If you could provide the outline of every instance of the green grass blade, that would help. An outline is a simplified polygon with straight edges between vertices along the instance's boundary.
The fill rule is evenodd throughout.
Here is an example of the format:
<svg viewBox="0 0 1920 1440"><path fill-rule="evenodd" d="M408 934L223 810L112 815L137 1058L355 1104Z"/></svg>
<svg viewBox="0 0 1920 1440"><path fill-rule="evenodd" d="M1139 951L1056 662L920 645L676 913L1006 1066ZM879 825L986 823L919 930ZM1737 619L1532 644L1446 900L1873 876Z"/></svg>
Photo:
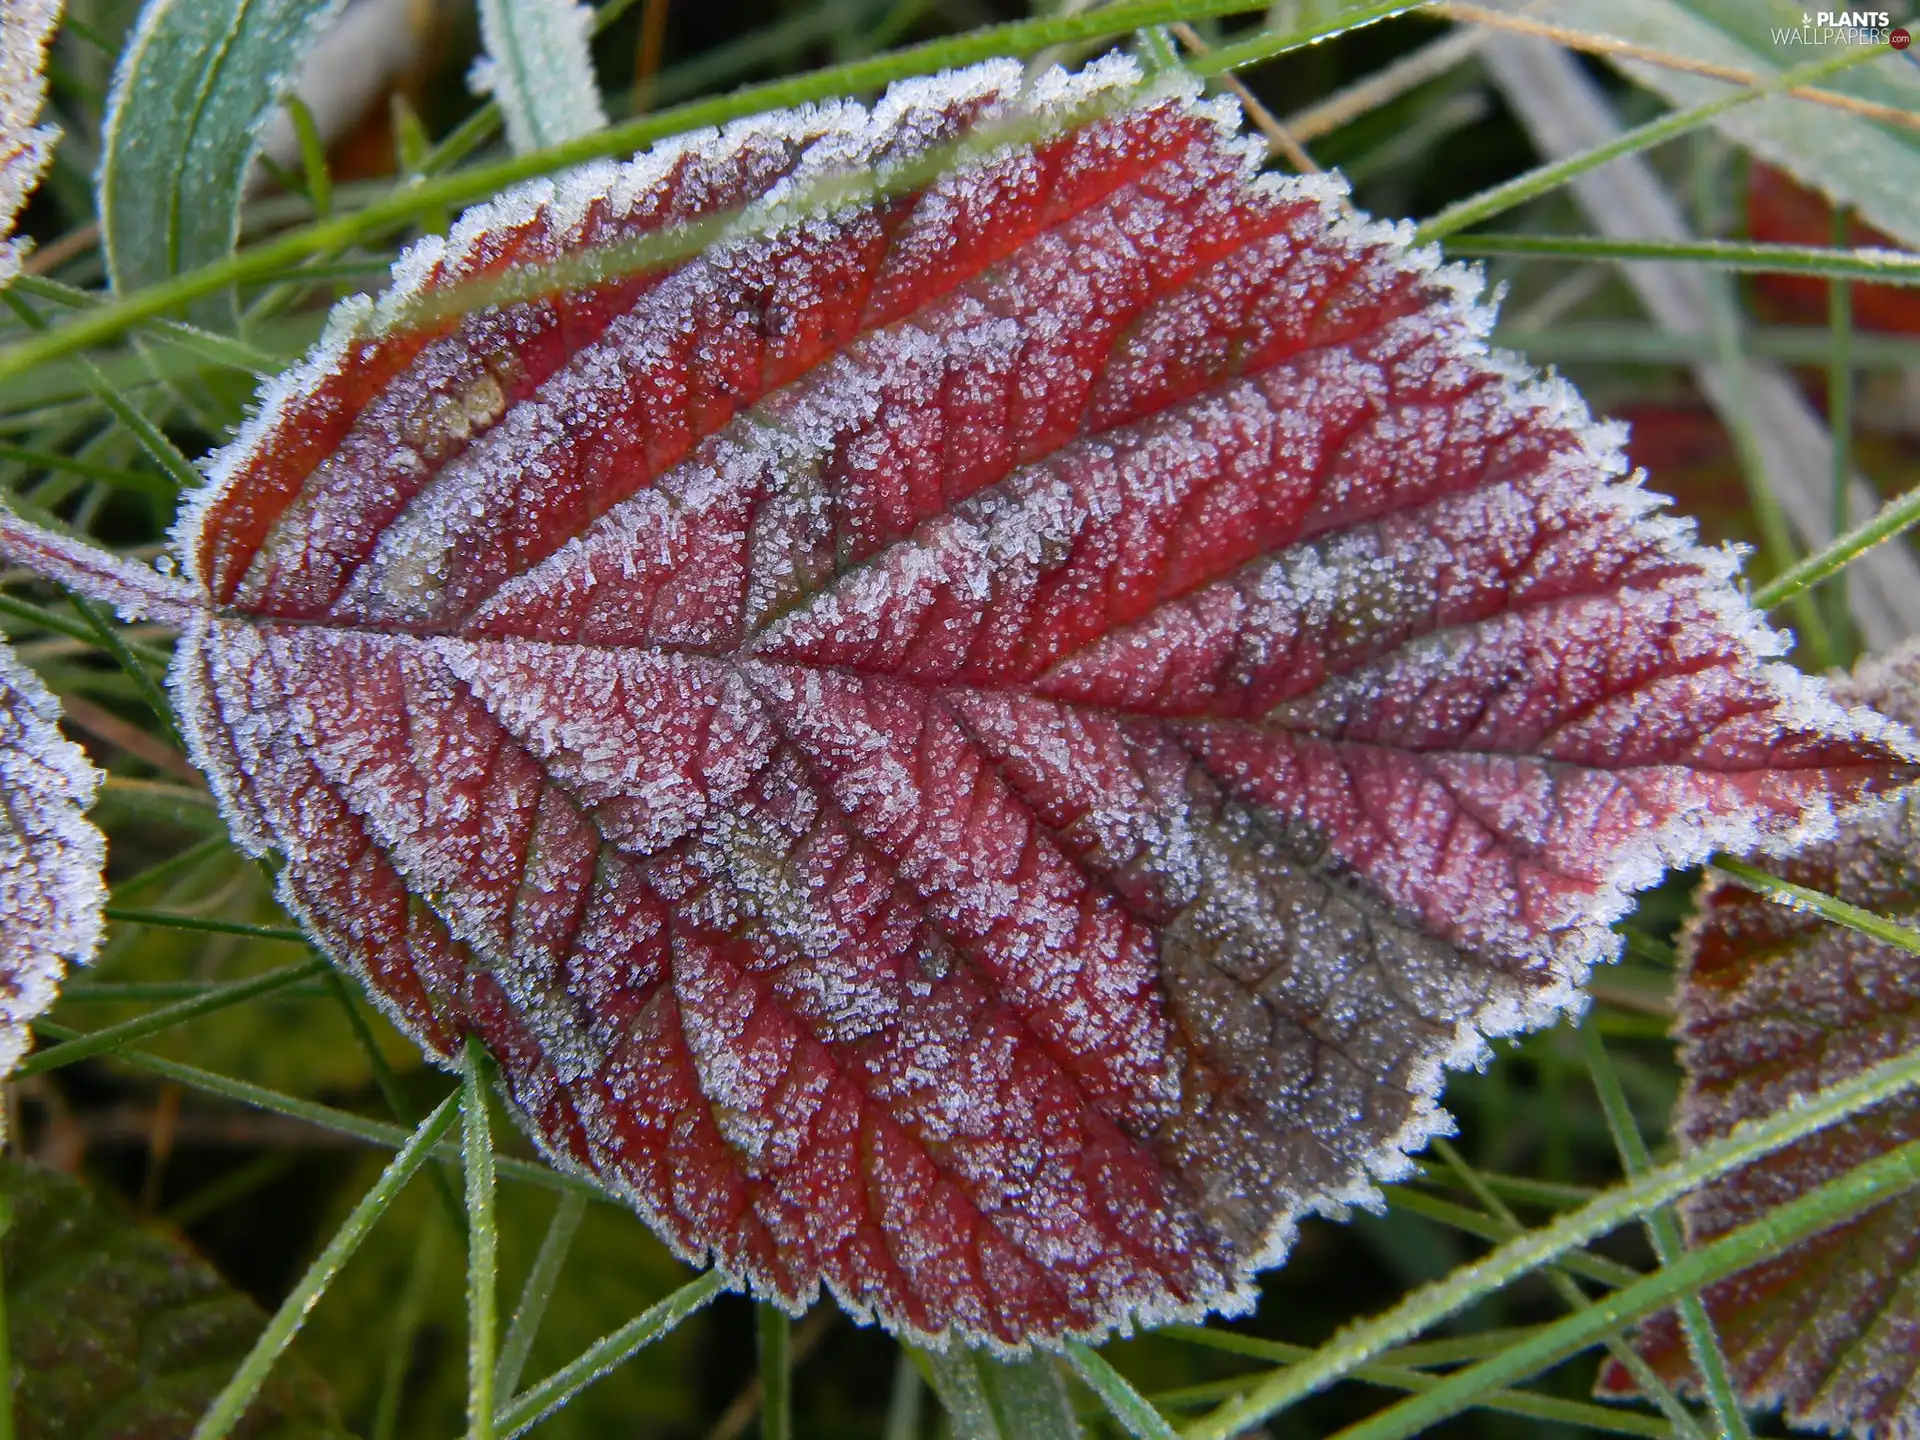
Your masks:
<svg viewBox="0 0 1920 1440"><path fill-rule="evenodd" d="M103 645L98 630L83 620L72 619L40 606L0 594L0 613L96 647ZM152 647L122 640L126 650L145 664L165 670L172 660L169 655Z"/></svg>
<svg viewBox="0 0 1920 1440"><path fill-rule="evenodd" d="M136 332L170 344L211 364L259 375L272 375L285 368L288 358L233 337L179 322L161 319L143 323ZM89 308L104 303L103 296L43 277L21 275L12 284L18 292L72 309Z"/></svg>
<svg viewBox="0 0 1920 1440"><path fill-rule="evenodd" d="M1389 1211L1418 1215L1446 1226L1497 1244L1513 1239L1522 1229L1450 1201L1401 1186L1388 1191ZM1642 1277L1642 1272L1584 1250L1572 1250L1554 1262L1567 1272L1611 1288L1633 1283Z"/></svg>
<svg viewBox="0 0 1920 1440"><path fill-rule="evenodd" d="M1608 1331L1600 1337L1610 1355L1629 1370L1645 1395L1652 1399L1667 1417L1677 1433L1691 1440L1700 1440L1701 1433L1692 1414L1669 1386L1665 1384L1619 1331ZM1433 1142L1434 1151L1447 1163L1489 1215L1518 1234L1522 1232L1514 1213L1497 1197L1447 1139L1437 1136ZM1566 1305L1576 1313L1591 1306L1593 1301L1561 1264L1555 1264L1540 1272Z"/></svg>
<svg viewBox="0 0 1920 1440"><path fill-rule="evenodd" d="M1722 856L1711 861L1712 867L1745 887L1791 909L1818 914L1823 918L1920 957L1920 930L1888 920L1881 916L1833 896L1780 879L1739 860Z"/></svg>
<svg viewBox="0 0 1920 1440"><path fill-rule="evenodd" d="M1478 234L1447 241L1447 253L1465 256L1503 256L1582 260L1700 262L1712 268L1737 272L1794 274L1842 280L1864 280L1887 285L1920 285L1920 256L1886 250L1837 248L1713 240L1635 240L1566 235Z"/></svg>
<svg viewBox="0 0 1920 1440"><path fill-rule="evenodd" d="M1477 1395L1531 1375L1593 1344L1600 1334L1673 1303L1678 1297L1745 1268L1809 1236L1906 1192L1920 1180L1920 1141L1914 1141L1869 1162L1701 1248L1636 1285L1610 1295L1593 1307L1542 1328L1534 1337L1468 1369L1454 1373L1432 1389L1340 1432L1336 1440L1405 1440L1457 1412Z"/></svg>
<svg viewBox="0 0 1920 1440"><path fill-rule="evenodd" d="M394 1148L406 1143L409 1131L391 1124L288 1095L267 1088L146 1053L121 1049L108 1053L109 1060L234 1102L279 1114L376 1146ZM606 1193L586 1180L538 1164L509 1157L496 1157L497 1175L594 1200L608 1200ZM81 1038L81 1032L48 1021L35 1021L34 1032L62 1042ZM434 1159L460 1160L459 1148L450 1143L435 1148Z"/></svg>
<svg viewBox="0 0 1920 1440"><path fill-rule="evenodd" d="M573 1240L586 1209L586 1197L576 1191L562 1195L524 1285L497 1361L494 1384L495 1394L510 1396L515 1392Z"/></svg>
<svg viewBox="0 0 1920 1440"><path fill-rule="evenodd" d="M108 919L128 923L301 944L311 943L305 933L295 928L263 926L244 922L229 921L177 912L116 905L108 905L104 912Z"/></svg>
<svg viewBox="0 0 1920 1440"><path fill-rule="evenodd" d="M377 1394L369 1440L394 1440L408 1376L415 1354L415 1344L423 1321L437 1267L440 1233L429 1217L423 1221L415 1252L410 1262L407 1283L394 1314L393 1328Z"/></svg>
<svg viewBox="0 0 1920 1440"><path fill-rule="evenodd" d="M230 1434L311 1309L377 1221L450 1128L460 1111L451 1095L413 1133L279 1307L250 1352L194 1430L192 1440L222 1440Z"/></svg>
<svg viewBox="0 0 1920 1440"><path fill-rule="evenodd" d="M792 1325L788 1315L770 1303L761 1302L755 1306L757 1359L761 1384L759 1425L761 1440L793 1440L792 1389Z"/></svg>
<svg viewBox="0 0 1920 1440"><path fill-rule="evenodd" d="M1474 1400L1474 1408L1577 1426L1597 1432L1645 1437L1651 1440L1681 1440L1690 1431L1680 1431L1664 1419L1623 1408L1572 1401L1511 1389L1497 1389L1484 1392ZM1406 1393L1422 1394L1441 1384L1441 1378L1403 1365L1374 1363L1356 1370L1351 1378L1365 1384ZM1162 1406L1230 1397L1249 1387L1251 1377L1240 1377L1153 1396ZM1249 1342L1263 1347L1257 1350L1222 1344L1215 1347L1285 1364L1296 1364L1315 1353L1308 1347L1274 1342ZM1493 1344L1479 1347L1466 1359L1503 1351L1520 1337L1532 1334L1538 1326L1523 1331L1499 1331ZM1185 1326L1172 1328L1186 1338L1209 1344L1217 1337L1246 1342L1250 1338ZM1463 1344L1482 1337L1462 1337Z"/></svg>
<svg viewBox="0 0 1920 1440"><path fill-rule="evenodd" d="M572 1362L520 1395L495 1418L495 1433L503 1440L513 1440L651 1342L663 1336L731 1284L729 1277L716 1270L709 1270L620 1328L599 1340Z"/></svg>
<svg viewBox="0 0 1920 1440"><path fill-rule="evenodd" d="M484 1075L487 1065L486 1051L477 1037L469 1035L464 1044L461 1103L467 1232L468 1388L469 1440L493 1440L493 1381L496 1359L497 1291L497 1232L495 1210L495 1160Z"/></svg>
<svg viewBox="0 0 1920 1440"><path fill-rule="evenodd" d="M274 992L321 972L328 962L316 957L260 975L215 987L200 995L51 1047L26 1058L13 1073L18 1077L46 1073L174 1027L187 1021Z"/></svg>
<svg viewBox="0 0 1920 1440"><path fill-rule="evenodd" d="M1137 1440L1178 1440L1177 1433L1161 1414L1097 1352L1081 1342L1069 1339L1066 1346L1067 1361L1098 1398L1120 1427Z"/></svg>
<svg viewBox="0 0 1920 1440"><path fill-rule="evenodd" d="M883 1440L921 1440L921 1415L926 1388L912 1351L903 1345L899 1350L889 1396Z"/></svg>
<svg viewBox="0 0 1920 1440"><path fill-rule="evenodd" d="M1751 1440L1751 1433L1728 1370L1726 1359L1709 1316L1697 1292L1682 1295L1679 1309L1689 1351L1704 1381L1723 1440ZM1583 1023L1580 1032L1591 1079L1621 1159L1623 1170L1631 1178L1638 1178L1652 1168L1652 1160L1597 1026ZM1672 1265L1685 1251L1683 1240L1671 1211L1664 1207L1649 1212L1643 1222L1661 1266ZM1635 1373L1643 1391L1647 1384Z"/></svg>
<svg viewBox="0 0 1920 1440"><path fill-rule="evenodd" d="M1220 46L1204 56L1189 57L1184 66L1196 75L1209 76L1224 74L1275 58L1296 48L1424 8L1428 0L1391 0L1387 3L1336 6L1308 28L1269 29L1229 45ZM1185 12L1162 17L1166 23L1206 18L1206 12L1198 7L1174 7Z"/></svg>
<svg viewBox="0 0 1920 1440"><path fill-rule="evenodd" d="M191 464L149 418L128 400L99 367L82 354L70 356L69 362L86 390L127 430L174 484L182 490L198 487L202 478ZM50 340L55 332L40 315L10 290L0 293L0 299L31 331Z"/></svg>
<svg viewBox="0 0 1920 1440"><path fill-rule="evenodd" d="M1811 62L1782 73L1766 84L1751 87L1672 113L1622 133L1605 144L1538 168L1450 206L1415 228L1415 243L1425 244L1453 234L1556 189L1580 175L1619 158L1644 151L1700 127L1737 108L1895 52L1884 46L1868 46Z"/></svg>
<svg viewBox="0 0 1920 1440"><path fill-rule="evenodd" d="M19 446L0 444L0 459L39 470L65 473L96 480L157 498L172 500L176 488L154 473L95 464L62 454L35 450Z"/></svg>
<svg viewBox="0 0 1920 1440"><path fill-rule="evenodd" d="M1753 1124L1746 1124L1699 1150L1606 1192L1590 1203L1415 1291L1385 1313L1347 1328L1319 1349L1312 1358L1259 1385L1242 1400L1225 1405L1183 1432L1187 1440L1224 1440L1339 1379L1386 1350L1598 1236L1793 1141L1920 1085L1920 1053L1895 1058L1805 1099L1801 1105ZM1608 1311L1611 1297L1573 1319Z"/></svg>
<svg viewBox="0 0 1920 1440"><path fill-rule="evenodd" d="M1874 517L1788 569L1754 591L1753 604L1764 610L1771 610L1795 598L1834 575L1875 546L1900 535L1920 521L1920 485L1889 502Z"/></svg>

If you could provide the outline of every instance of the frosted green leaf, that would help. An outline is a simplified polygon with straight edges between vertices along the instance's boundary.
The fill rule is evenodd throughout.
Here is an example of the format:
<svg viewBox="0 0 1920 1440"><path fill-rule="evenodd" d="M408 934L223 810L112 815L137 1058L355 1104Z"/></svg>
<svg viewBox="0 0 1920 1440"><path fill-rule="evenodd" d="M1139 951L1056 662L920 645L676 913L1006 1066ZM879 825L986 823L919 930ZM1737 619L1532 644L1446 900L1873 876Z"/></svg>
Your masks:
<svg viewBox="0 0 1920 1440"><path fill-rule="evenodd" d="M105 120L98 191L107 268L115 290L126 293L223 258L235 248L243 188L266 125L289 90L307 51L341 0L152 0L142 11L118 65ZM210 328L232 329L235 318L231 291L196 301L190 318Z"/></svg>
<svg viewBox="0 0 1920 1440"><path fill-rule="evenodd" d="M513 151L520 153L545 148L603 128L607 122L600 100L589 49L592 16L586 7L571 0L479 0L479 14L485 54L475 65L469 81L476 94L491 95L500 103Z"/></svg>

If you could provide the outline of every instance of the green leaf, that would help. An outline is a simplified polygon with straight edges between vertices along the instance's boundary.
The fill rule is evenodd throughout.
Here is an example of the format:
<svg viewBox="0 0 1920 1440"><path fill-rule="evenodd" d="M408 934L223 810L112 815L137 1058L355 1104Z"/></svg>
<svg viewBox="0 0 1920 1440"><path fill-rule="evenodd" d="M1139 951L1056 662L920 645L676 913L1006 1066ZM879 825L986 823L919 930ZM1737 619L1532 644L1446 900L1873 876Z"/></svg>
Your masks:
<svg viewBox="0 0 1920 1440"><path fill-rule="evenodd" d="M227 257L235 248L244 186L265 122L290 89L298 64L341 0L152 0L142 11L118 67L104 125L98 197L108 271L115 291L125 294ZM230 289L197 298L189 314L195 323L218 330L234 329L238 313Z"/></svg>
<svg viewBox="0 0 1920 1440"><path fill-rule="evenodd" d="M1797 100L1782 97L1728 112L1714 122L1724 133L1838 204L1854 206L1865 220L1910 245L1920 246L1920 131ZM1755 72L1770 78L1813 57L1859 48L1824 37L1810 40L1800 0L1549 0L1526 11L1533 18L1630 41L1680 58ZM1820 82L1821 88L1906 112L1920 111L1920 68L1885 50L1881 61ZM1617 63L1632 78L1677 106L1691 106L1727 93L1726 81L1628 59Z"/></svg>
<svg viewBox="0 0 1920 1440"><path fill-rule="evenodd" d="M479 0L479 18L487 55L474 66L469 82L477 94L491 95L499 102L514 153L523 155L604 129L606 122L587 45L592 13L574 0Z"/></svg>
<svg viewBox="0 0 1920 1440"><path fill-rule="evenodd" d="M263 1328L266 1315L184 1246L135 1226L73 1179L29 1164L0 1162L0 1193L13 1205L13 1223L1 1246L14 1370L17 1435L23 1440L92 1435L183 1437ZM329 1440L346 1436L325 1386L298 1364L288 1364L264 1387L242 1432L251 1440Z"/></svg>

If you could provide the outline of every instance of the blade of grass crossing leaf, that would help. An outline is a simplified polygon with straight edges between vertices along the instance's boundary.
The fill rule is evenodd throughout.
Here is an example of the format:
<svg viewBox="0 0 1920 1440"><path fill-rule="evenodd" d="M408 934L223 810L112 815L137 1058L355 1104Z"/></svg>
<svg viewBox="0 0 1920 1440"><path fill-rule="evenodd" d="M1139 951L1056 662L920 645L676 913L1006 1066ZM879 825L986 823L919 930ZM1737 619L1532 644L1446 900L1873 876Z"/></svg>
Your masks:
<svg viewBox="0 0 1920 1440"><path fill-rule="evenodd" d="M731 1284L729 1277L712 1268L630 1322L595 1343L573 1361L517 1397L496 1418L494 1428L499 1440L513 1440L648 1344L666 1334Z"/></svg>
<svg viewBox="0 0 1920 1440"><path fill-rule="evenodd" d="M264 122L285 94L312 41L338 7L339 0L153 0L143 8L120 61L103 126L99 189L104 254L114 290L124 295L231 255L238 235L240 203ZM196 298L191 311L195 322L216 330L232 330L236 319L231 292L219 286Z"/></svg>
<svg viewBox="0 0 1920 1440"><path fill-rule="evenodd" d="M1617 1330L1601 1337L1608 1353L1630 1372L1641 1389L1667 1417L1678 1434L1697 1440L1702 1435L1693 1415L1675 1393ZM1432 1148L1457 1175L1490 1216L1514 1234L1522 1233L1517 1217L1482 1181L1475 1170L1445 1137L1436 1137ZM1543 1276L1570 1309L1578 1313L1595 1302L1559 1264L1543 1268Z"/></svg>
<svg viewBox="0 0 1920 1440"><path fill-rule="evenodd" d="M449 1096L412 1134L273 1315L248 1356L194 1429L192 1440L222 1440L230 1434L311 1309L390 1204L424 1162L460 1113L456 1096Z"/></svg>
<svg viewBox="0 0 1920 1440"><path fill-rule="evenodd" d="M1848 248L1844 239L1837 239L1832 248L1796 245L1715 240L1637 240L1569 235L1477 234L1447 240L1447 252L1467 256L1504 256L1575 260L1605 260L1703 263L1713 268L1739 272L1795 274L1840 281L1859 280L1888 285L1920 285L1920 256L1886 250Z"/></svg>
<svg viewBox="0 0 1920 1440"><path fill-rule="evenodd" d="M1536 1373L1592 1344L1605 1329L1616 1327L1673 1303L1678 1297L1776 1254L1797 1241L1906 1192L1920 1180L1920 1141L1914 1141L1863 1165L1698 1250L1631 1287L1608 1296L1592 1308L1542 1328L1534 1337L1466 1370L1456 1372L1428 1391L1337 1433L1336 1440L1403 1440L1458 1412L1480 1394Z"/></svg>
<svg viewBox="0 0 1920 1440"><path fill-rule="evenodd" d="M487 1063L485 1051L477 1037L468 1036L464 1046L461 1101L467 1232L468 1390L468 1440L491 1440L494 1432L493 1376L496 1361L497 1235L495 1216L495 1160L484 1077Z"/></svg>
<svg viewBox="0 0 1920 1440"><path fill-rule="evenodd" d="M1756 589L1752 602L1764 611L1776 608L1842 571L1846 566L1874 547L1900 535L1920 522L1920 485L1889 502L1875 516Z"/></svg>
<svg viewBox="0 0 1920 1440"><path fill-rule="evenodd" d="M1137 1440L1178 1440L1177 1433L1161 1414L1097 1352L1079 1341L1068 1340L1065 1353L1069 1364L1094 1393L1119 1426Z"/></svg>
<svg viewBox="0 0 1920 1440"><path fill-rule="evenodd" d="M759 1411L761 1440L792 1440L792 1324L787 1314L771 1304L762 1302L756 1305L756 1345L761 1387Z"/></svg>
<svg viewBox="0 0 1920 1440"><path fill-rule="evenodd" d="M137 689L146 705L160 723L166 740L174 750L184 750L170 700L153 675L132 651L99 607L76 591L66 590L69 602L94 632L100 645L112 656Z"/></svg>
<svg viewBox="0 0 1920 1440"><path fill-rule="evenodd" d="M1644 151L1695 129L1736 108L1894 52L1887 47L1869 46L1813 61L1782 73L1768 84L1744 89L1705 103L1674 112L1624 132L1606 144L1556 162L1544 165L1450 206L1415 228L1416 243L1431 243L1562 186L1575 177L1624 156Z"/></svg>
<svg viewBox="0 0 1920 1440"><path fill-rule="evenodd" d="M1750 1440L1751 1432L1728 1371L1726 1360L1709 1316L1697 1292L1681 1296L1680 1312L1690 1354L1704 1381L1723 1440ZM1630 1178L1638 1178L1652 1168L1652 1160L1597 1026L1583 1023L1580 1032L1590 1075L1621 1159L1623 1169ZM1643 1222L1660 1264L1672 1265L1686 1248L1671 1211L1664 1207L1649 1212ZM1646 1388L1637 1371L1634 1380Z"/></svg>
<svg viewBox="0 0 1920 1440"><path fill-rule="evenodd" d="M1346 1328L1299 1365L1258 1385L1242 1400L1223 1406L1184 1432L1188 1440L1224 1440L1333 1383L1385 1351L1573 1249L1763 1155L1920 1084L1920 1054L1897 1057L1808 1098L1802 1105L1747 1126L1621 1186L1419 1289L1384 1313Z"/></svg>
<svg viewBox="0 0 1920 1440"><path fill-rule="evenodd" d="M494 1385L496 1395L511 1396L516 1389L587 1205L585 1197L575 1191L562 1195L524 1285L497 1362Z"/></svg>
<svg viewBox="0 0 1920 1440"><path fill-rule="evenodd" d="M1832 922L1854 930L1920 957L1920 930L1897 923L1833 896L1774 877L1742 861L1721 855L1712 861L1712 867L1750 889L1792 909L1814 913Z"/></svg>
<svg viewBox="0 0 1920 1440"><path fill-rule="evenodd" d="M1196 20L1263 9L1265 0L1125 0L1099 9L982 28L664 110L548 149L423 180L356 210L282 234L260 245L148 286L71 319L53 331L0 350L0 381L121 334L131 326L237 283L273 276L307 257L343 250L360 241L387 234L437 209L490 197L511 184L593 160L628 154L661 138L760 112L850 95L901 79L994 57L1028 55L1056 44L1103 39L1151 24ZM1417 8L1404 4L1380 4L1337 13L1268 40L1272 54L1308 46L1366 23ZM1210 73L1219 50L1195 73Z"/></svg>
<svg viewBox="0 0 1920 1440"><path fill-rule="evenodd" d="M215 988L200 995L46 1049L28 1057L13 1072L18 1078L44 1073L120 1047L198 1017L280 990L325 969L326 960L315 958Z"/></svg>

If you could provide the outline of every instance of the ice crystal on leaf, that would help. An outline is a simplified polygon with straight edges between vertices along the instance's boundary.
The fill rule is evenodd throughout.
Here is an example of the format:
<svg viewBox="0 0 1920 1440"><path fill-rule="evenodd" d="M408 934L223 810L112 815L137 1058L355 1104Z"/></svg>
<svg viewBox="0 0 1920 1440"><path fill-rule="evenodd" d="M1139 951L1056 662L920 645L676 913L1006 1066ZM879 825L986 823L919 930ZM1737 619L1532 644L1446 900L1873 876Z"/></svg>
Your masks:
<svg viewBox="0 0 1920 1440"><path fill-rule="evenodd" d="M1920 1045L1920 960L1911 953L1722 880L1710 881L1684 940L1679 1032L1686 1079L1674 1121L1681 1144L1693 1147L1724 1136L1740 1121L1788 1109L1802 1097ZM1900 1196L1713 1286L1703 1294L1744 1400L1784 1408L1793 1423L1864 1436L1909 1437L1920 1429L1920 1225L1911 1196ZM1908 1095L1766 1158L1689 1197L1681 1211L1689 1239L1703 1244L1920 1135L1920 1102ZM1920 919L1920 798L1910 794L1845 818L1838 835L1766 867L1783 878L1912 925ZM1835 693L1920 728L1920 646L1867 663ZM1667 1314L1643 1329L1636 1342L1659 1371L1671 1378L1692 1378L1679 1324ZM1631 1391L1631 1379L1615 1368L1602 1377L1606 1389Z"/></svg>
<svg viewBox="0 0 1920 1440"><path fill-rule="evenodd" d="M51 1007L68 966L92 958L102 928L104 838L84 816L100 779L80 749L58 732L58 702L0 641L0 1077L10 1074L28 1046L30 1022Z"/></svg>
<svg viewBox="0 0 1920 1440"><path fill-rule="evenodd" d="M1730 586L1731 569L1622 474L1618 432L1592 424L1572 391L1487 350L1476 280L1350 213L1334 181L1262 176L1229 111L1111 60L1074 77L995 63L899 86L870 111L846 103L767 116L509 193L409 252L381 301L348 303L309 362L276 383L176 530L187 582L73 573L185 624L173 680L187 736L244 843L285 852L284 899L435 1056L483 1036L524 1119L552 1157L625 1195L675 1247L792 1306L820 1289L906 1333L1014 1347L1250 1304L1252 1272L1281 1259L1302 1216L1369 1202L1437 1129L1442 1071L1574 1004L1631 890L1717 846L1789 843L1913 768L1876 725L1769 658L1780 646ZM468 309L431 303L555 270L598 278ZM40 539L37 564L65 575L84 561Z"/></svg>

